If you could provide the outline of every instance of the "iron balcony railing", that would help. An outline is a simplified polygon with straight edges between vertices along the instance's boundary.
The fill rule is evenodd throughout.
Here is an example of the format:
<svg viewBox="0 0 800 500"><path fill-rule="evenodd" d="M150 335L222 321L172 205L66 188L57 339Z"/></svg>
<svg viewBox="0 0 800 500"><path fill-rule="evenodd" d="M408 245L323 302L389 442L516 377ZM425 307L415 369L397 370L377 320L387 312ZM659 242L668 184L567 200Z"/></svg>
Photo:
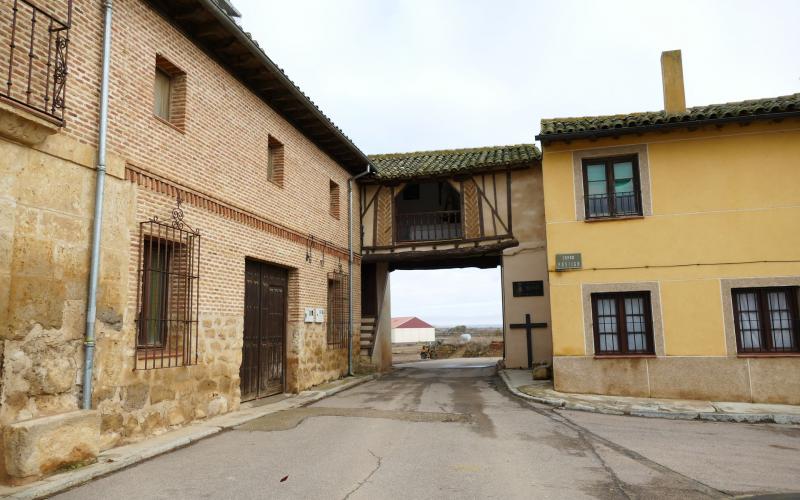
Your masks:
<svg viewBox="0 0 800 500"><path fill-rule="evenodd" d="M642 215L641 208L641 196L639 190L621 193L607 193L591 195L586 195L586 218L620 217Z"/></svg>
<svg viewBox="0 0 800 500"><path fill-rule="evenodd" d="M7 79L4 85L0 85L0 96L5 99L25 108L44 115L60 124L64 121L66 83L68 71L67 64L72 7L72 0L63 2L51 1L47 3L56 5L59 12L48 11L28 0L13 0L11 11L0 12L1 31L0 55L7 58Z"/></svg>
<svg viewBox="0 0 800 500"><path fill-rule="evenodd" d="M458 239L463 237L461 213L458 209L448 211L422 212L397 215L395 220L396 226L396 238L398 242L421 241L436 241Z"/></svg>

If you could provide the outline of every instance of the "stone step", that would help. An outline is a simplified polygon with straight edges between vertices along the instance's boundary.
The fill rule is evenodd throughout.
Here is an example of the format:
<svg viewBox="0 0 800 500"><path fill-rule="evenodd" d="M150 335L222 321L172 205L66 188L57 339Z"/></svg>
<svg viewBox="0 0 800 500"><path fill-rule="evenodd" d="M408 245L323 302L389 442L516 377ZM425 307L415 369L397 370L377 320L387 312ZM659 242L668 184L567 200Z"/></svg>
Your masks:
<svg viewBox="0 0 800 500"><path fill-rule="evenodd" d="M370 331L370 332L374 330L374 326L372 325L366 325L362 324L361 327L361 331Z"/></svg>
<svg viewBox="0 0 800 500"><path fill-rule="evenodd" d="M361 323L364 324L371 324L371 325L375 323L375 318L366 317L362 317L361 319Z"/></svg>

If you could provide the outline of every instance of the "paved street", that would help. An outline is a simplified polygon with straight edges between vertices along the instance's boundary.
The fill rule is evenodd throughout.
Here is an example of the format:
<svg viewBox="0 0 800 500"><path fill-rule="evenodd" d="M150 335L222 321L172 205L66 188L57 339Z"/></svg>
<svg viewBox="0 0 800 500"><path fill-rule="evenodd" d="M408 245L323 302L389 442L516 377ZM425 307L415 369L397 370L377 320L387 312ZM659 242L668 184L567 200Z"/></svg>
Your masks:
<svg viewBox="0 0 800 500"><path fill-rule="evenodd" d="M493 360L440 360L403 365L393 373L307 407L273 414L177 451L98 480L57 497L62 499L125 498L322 498L327 499L428 498L707 498L749 493L800 492L800 427L673 421L556 410L523 401L509 394L494 375Z"/></svg>

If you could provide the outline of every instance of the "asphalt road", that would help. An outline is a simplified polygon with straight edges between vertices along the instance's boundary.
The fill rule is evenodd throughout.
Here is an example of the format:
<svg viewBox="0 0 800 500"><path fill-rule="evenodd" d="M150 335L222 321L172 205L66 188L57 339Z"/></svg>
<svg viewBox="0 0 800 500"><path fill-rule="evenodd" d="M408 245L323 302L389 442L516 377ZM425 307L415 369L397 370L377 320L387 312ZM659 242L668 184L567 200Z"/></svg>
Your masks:
<svg viewBox="0 0 800 500"><path fill-rule="evenodd" d="M339 394L308 407L274 414L62 494L61 499L192 498L284 498L357 499L408 498L714 498L757 493L800 492L800 427L660 420L556 410L521 400L505 391L491 364L481 360L443 360L403 365L390 375Z"/></svg>

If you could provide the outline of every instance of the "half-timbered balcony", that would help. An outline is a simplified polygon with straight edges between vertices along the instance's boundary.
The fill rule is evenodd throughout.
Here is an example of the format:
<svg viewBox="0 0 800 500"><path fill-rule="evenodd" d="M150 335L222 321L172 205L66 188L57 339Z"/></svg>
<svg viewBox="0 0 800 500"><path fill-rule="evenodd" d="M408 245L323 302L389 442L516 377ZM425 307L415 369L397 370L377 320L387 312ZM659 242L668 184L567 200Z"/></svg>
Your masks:
<svg viewBox="0 0 800 500"><path fill-rule="evenodd" d="M499 264L504 249L518 245L512 226L511 178L514 171L532 167L540 161L539 152L532 144L484 148L371 156L371 160L377 171L372 177L363 179L361 192L362 258L363 262L389 262L392 269L472 266L493 267Z"/></svg>
<svg viewBox="0 0 800 500"><path fill-rule="evenodd" d="M0 14L0 58L0 70L6 80L0 84L0 100L25 110L59 125L63 124L65 109L65 92L67 76L67 59L71 22L72 0L52 1L38 4L27 0L7 0L6 7Z"/></svg>

